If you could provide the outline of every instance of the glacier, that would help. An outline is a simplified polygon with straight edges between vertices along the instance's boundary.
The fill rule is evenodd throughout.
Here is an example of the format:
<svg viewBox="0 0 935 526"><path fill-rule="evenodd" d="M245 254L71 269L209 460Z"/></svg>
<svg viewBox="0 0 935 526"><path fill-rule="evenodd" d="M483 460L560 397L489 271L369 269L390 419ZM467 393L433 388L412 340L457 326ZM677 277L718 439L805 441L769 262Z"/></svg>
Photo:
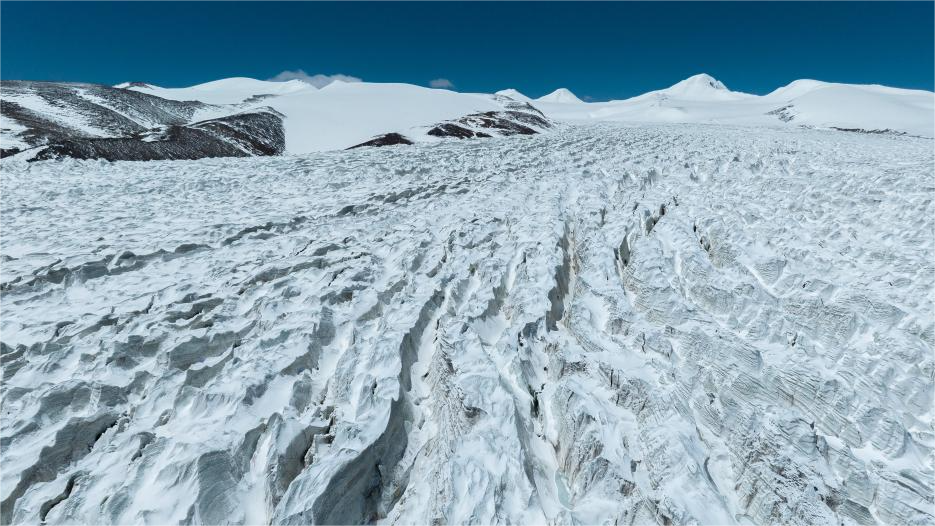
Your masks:
<svg viewBox="0 0 935 526"><path fill-rule="evenodd" d="M0 306L2 385L0 523L21 524L929 524L933 523L933 387L935 228L932 140L907 136L737 125L591 122L559 125L545 134L265 157L112 163L69 159L31 163L3 159Z"/></svg>

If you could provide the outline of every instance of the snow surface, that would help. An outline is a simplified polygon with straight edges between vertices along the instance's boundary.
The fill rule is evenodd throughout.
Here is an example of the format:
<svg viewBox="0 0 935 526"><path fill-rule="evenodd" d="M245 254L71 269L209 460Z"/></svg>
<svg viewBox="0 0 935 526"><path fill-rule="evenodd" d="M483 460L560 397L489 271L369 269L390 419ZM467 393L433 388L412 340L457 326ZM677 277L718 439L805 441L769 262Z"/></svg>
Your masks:
<svg viewBox="0 0 935 526"><path fill-rule="evenodd" d="M933 523L933 378L935 249L932 140L784 127L591 123L531 137L461 141L281 157L138 163L2 161L2 240L3 417L0 421L3 522L61 524L293 523L473 524L929 524ZM387 87L401 101L412 89Z"/></svg>
<svg viewBox="0 0 935 526"><path fill-rule="evenodd" d="M203 102L209 104L236 104L259 95L281 95L299 92L313 92L319 89L312 85L298 80L292 80L283 82L265 81L242 77L235 77L205 83L185 88L164 88L156 86L139 87L133 86L127 89L161 97L170 100L186 101L186 100Z"/></svg>
<svg viewBox="0 0 935 526"><path fill-rule="evenodd" d="M28 143L22 139L21 134L29 129L15 120L4 115L0 114L0 147L7 149L13 148L20 149L29 148Z"/></svg>

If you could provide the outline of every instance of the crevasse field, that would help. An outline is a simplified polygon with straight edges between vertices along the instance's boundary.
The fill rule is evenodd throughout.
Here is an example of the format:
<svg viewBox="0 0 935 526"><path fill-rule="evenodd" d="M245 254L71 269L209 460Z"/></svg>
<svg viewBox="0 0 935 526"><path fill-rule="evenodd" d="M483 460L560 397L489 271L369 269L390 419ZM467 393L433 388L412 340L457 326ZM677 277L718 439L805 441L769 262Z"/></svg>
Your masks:
<svg viewBox="0 0 935 526"><path fill-rule="evenodd" d="M932 140L879 134L689 124L628 126L606 123L571 126L543 135L277 157L136 163L73 161L4 164L2 172L2 523L120 524L236 523L537 524L929 524L933 523L933 390L935 219Z"/></svg>

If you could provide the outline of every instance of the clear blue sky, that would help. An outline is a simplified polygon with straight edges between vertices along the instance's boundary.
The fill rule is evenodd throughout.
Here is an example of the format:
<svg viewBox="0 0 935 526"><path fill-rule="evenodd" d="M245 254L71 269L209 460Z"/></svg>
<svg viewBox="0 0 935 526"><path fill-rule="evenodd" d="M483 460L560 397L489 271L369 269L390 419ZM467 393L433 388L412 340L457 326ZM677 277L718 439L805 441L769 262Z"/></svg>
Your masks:
<svg viewBox="0 0 935 526"><path fill-rule="evenodd" d="M478 2L410 3L234 2L76 2L4 2L0 3L0 76L5 79L60 80L108 83L137 80L170 87L184 86L230 76L269 78L284 70L353 75L368 81L426 84L432 79L447 78L461 91L494 91L512 86L534 97L565 86L580 96L600 100L625 97L667 86L695 73L707 72L736 90L762 94L798 78L855 83L877 83L908 88L933 90L934 2L802 2L508 3Z"/></svg>

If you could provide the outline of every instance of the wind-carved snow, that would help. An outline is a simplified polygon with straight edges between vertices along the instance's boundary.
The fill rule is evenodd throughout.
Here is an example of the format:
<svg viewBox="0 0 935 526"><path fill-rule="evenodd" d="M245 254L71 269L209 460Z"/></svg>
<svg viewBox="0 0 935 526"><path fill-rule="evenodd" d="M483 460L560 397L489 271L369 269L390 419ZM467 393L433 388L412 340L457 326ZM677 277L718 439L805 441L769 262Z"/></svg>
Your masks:
<svg viewBox="0 0 935 526"><path fill-rule="evenodd" d="M627 127L605 124L563 127L548 135L325 153L296 157L137 163L57 162L3 165L3 314L2 523L64 523L517 524L621 523L926 524L933 522L933 202L931 141L906 137L697 125Z"/></svg>

